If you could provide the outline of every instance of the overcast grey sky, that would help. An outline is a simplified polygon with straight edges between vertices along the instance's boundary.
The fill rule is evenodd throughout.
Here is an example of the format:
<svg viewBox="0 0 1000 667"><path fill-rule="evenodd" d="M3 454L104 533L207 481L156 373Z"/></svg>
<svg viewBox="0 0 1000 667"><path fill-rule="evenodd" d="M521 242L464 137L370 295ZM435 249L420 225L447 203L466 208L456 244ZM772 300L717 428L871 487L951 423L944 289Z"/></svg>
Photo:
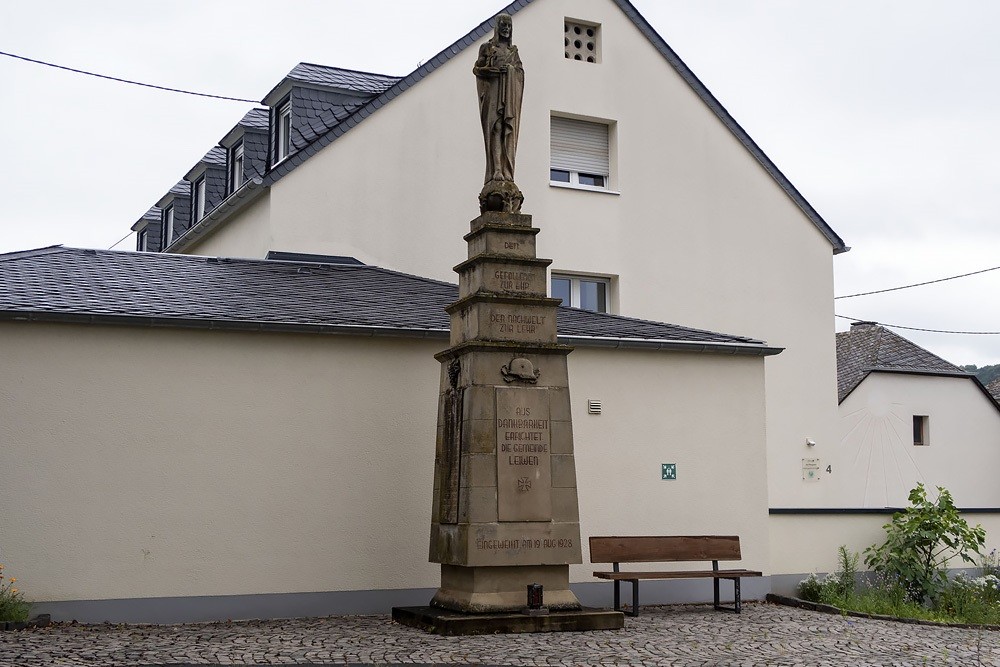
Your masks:
<svg viewBox="0 0 1000 667"><path fill-rule="evenodd" d="M993 0L632 0L636 6L853 250L834 259L837 295L908 284L1000 265L1000 216L995 198L1000 191L1000 85L1000 3ZM259 100L297 62L306 61L391 74L406 74L508 3L503 0L239 0L32 0L1 0L0 50L69 66L162 85ZM252 105L184 96L105 81L1 57L3 154L0 178L0 252L57 244L107 248L127 233L130 225L196 162ZM989 305L1000 291L1000 270L982 275L884 295L836 301L837 313L889 323L936 329L1000 331L1000 310ZM900 331L903 335L955 363L1000 364L1000 336L963 336ZM117 247L132 249L132 238Z"/></svg>

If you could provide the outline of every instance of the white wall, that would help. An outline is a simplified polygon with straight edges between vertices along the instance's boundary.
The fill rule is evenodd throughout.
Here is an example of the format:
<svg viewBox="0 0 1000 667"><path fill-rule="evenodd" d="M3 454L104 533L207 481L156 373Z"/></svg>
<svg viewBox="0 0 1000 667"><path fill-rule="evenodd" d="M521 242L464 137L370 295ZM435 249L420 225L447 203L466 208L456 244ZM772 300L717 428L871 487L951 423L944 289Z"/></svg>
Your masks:
<svg viewBox="0 0 1000 667"><path fill-rule="evenodd" d="M18 351L0 356L0 412L3 482L0 486L0 557L32 600L76 600L437 587L438 569L427 561L439 368L432 355L447 345L442 341L17 323L0 323L0 349ZM583 535L615 533L736 533L743 537L745 565L765 569L768 561L761 358L664 353L578 349L569 356ZM660 463L678 463L678 481L660 481ZM603 416L586 415L587 397L605 400ZM590 581L590 567L573 567L573 581Z"/></svg>
<svg viewBox="0 0 1000 667"><path fill-rule="evenodd" d="M786 574L803 575L811 572L822 573L837 571L837 551L839 546L845 545L852 551L861 553L870 546L884 542L885 533L882 527L891 521L891 515L885 514L848 515L771 515L770 521L772 573L776 575ZM962 516L971 526L982 525L987 533L986 552L994 548L1000 548L1000 514L967 513ZM961 561L953 561L950 565L954 567L969 567ZM866 569L862 555L860 569Z"/></svg>
<svg viewBox="0 0 1000 667"><path fill-rule="evenodd" d="M622 314L756 337L787 349L781 356L767 360L768 450L772 505L821 505L816 486L802 484L799 468L807 437L815 440L821 456L836 448L836 406L831 245L612 1L606 0L543 0L531 4L514 17L514 34L527 74L517 175L526 198L524 209L543 230L538 241L539 256L554 259L553 270L599 273L617 278L617 303ZM463 236L477 211L484 159L472 67L478 48L473 45L274 185L270 194L270 234L255 234L253 244L216 235L190 251L202 254L263 256L268 249L354 256L365 262L454 282L451 267L466 258ZM614 194L569 190L549 186L549 117L554 111L616 122ZM595 65L563 58L563 19L568 16L602 24L603 62Z"/></svg>
<svg viewBox="0 0 1000 667"><path fill-rule="evenodd" d="M820 481L830 507L898 507L907 505L908 491L921 482L930 489L940 485L950 490L958 507L1000 507L1000 482L996 479L1000 466L1000 413L971 379L885 373L871 373L840 405L840 440L836 450L828 456L827 462L833 464L833 473ZM930 445L913 446L912 419L914 415L929 416Z"/></svg>

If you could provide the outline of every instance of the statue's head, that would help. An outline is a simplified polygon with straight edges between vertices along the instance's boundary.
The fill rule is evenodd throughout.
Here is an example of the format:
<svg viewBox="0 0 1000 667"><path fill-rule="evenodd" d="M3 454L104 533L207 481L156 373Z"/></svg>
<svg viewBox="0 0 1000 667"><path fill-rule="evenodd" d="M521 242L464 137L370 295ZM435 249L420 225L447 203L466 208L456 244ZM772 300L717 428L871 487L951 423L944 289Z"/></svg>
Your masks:
<svg viewBox="0 0 1000 667"><path fill-rule="evenodd" d="M497 16L495 26L495 37L497 41L511 41L512 37L512 17L508 14L502 13Z"/></svg>

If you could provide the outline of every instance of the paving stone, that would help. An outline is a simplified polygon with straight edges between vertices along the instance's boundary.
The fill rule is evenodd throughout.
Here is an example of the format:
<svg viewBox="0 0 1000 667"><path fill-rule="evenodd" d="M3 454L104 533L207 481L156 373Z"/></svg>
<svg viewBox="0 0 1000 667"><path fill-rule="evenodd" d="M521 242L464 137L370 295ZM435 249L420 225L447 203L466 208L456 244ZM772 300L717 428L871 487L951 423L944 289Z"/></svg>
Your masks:
<svg viewBox="0 0 1000 667"><path fill-rule="evenodd" d="M849 618L773 605L747 603L741 615L715 612L710 606L643 607L640 618L627 618L624 631L459 637L440 637L392 623L385 615L162 626L92 625L56 625L42 629L0 633L0 667L100 665L104 667L168 665L175 667L202 665L409 665L413 667L435 667L439 665L521 665L529 667L560 665L639 665L736 667L763 665L781 666L808 665L867 667L900 666L976 665L1000 667L1000 632L914 625L877 620Z"/></svg>

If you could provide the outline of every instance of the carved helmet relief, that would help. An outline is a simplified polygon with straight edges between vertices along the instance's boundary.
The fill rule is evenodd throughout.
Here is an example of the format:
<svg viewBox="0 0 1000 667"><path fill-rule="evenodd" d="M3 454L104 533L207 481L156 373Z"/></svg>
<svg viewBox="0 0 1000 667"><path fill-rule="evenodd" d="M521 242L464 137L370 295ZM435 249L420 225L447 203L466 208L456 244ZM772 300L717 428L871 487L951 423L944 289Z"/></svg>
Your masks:
<svg viewBox="0 0 1000 667"><path fill-rule="evenodd" d="M535 384L540 376L540 369L535 369L531 361L525 358L514 358L506 365L501 367L501 374L506 382L520 381L532 384Z"/></svg>

